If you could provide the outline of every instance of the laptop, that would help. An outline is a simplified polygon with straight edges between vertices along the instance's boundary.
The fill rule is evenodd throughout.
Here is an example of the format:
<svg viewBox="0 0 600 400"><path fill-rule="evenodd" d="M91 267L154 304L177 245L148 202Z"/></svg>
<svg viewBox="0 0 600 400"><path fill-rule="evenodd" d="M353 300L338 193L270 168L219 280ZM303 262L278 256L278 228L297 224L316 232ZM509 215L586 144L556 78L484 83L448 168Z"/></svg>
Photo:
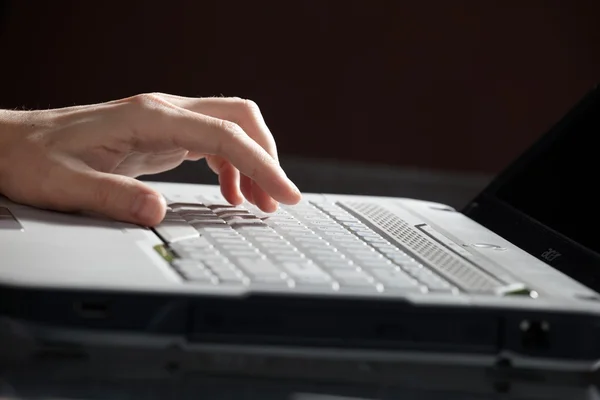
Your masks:
<svg viewBox="0 0 600 400"><path fill-rule="evenodd" d="M310 193L297 206L282 206L275 214L265 214L252 205L233 206L224 201L217 186L175 183L151 182L166 197L169 209L163 223L151 228L85 216L48 211L0 200L0 338L20 340L20 345L4 346L3 357L16 362L43 360L86 360L114 355L161 371L190 370L272 376L300 376L341 381L394 381L394 364L410 362L435 365L478 366L504 372L527 369L534 380L541 371L574 371L593 374L600 356L600 243L597 186L597 149L591 140L600 133L600 89L594 88L527 151L506 169L463 210L420 199Z"/></svg>

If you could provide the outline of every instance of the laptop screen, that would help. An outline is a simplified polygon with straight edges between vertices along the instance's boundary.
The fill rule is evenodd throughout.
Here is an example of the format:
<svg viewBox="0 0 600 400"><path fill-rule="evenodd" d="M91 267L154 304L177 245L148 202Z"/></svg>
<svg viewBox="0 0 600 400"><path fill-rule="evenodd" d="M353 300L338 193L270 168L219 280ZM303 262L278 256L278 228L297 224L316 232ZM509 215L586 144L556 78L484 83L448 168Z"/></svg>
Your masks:
<svg viewBox="0 0 600 400"><path fill-rule="evenodd" d="M596 88L580 101L547 133L504 171L463 210L465 214L531 254L600 293L600 194L598 190L600 155L595 139L600 136L600 89Z"/></svg>
<svg viewBox="0 0 600 400"><path fill-rule="evenodd" d="M497 188L496 197L545 226L590 249L600 253L600 170L600 150L598 146L600 134L600 102L595 95L595 100L588 103L558 128L557 133L553 137L543 138L544 142L532 157L524 161L516 171Z"/></svg>

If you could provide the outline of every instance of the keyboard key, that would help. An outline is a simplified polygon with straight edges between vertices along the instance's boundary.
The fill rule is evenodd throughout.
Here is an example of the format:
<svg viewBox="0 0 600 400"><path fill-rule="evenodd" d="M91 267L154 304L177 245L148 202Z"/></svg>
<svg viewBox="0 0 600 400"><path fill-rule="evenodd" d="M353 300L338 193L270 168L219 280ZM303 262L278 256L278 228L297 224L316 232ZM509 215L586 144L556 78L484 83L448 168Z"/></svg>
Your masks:
<svg viewBox="0 0 600 400"><path fill-rule="evenodd" d="M196 221L216 220L219 218L214 215L206 214L192 213L188 213L190 214L182 214L182 218L189 223L189 222Z"/></svg>
<svg viewBox="0 0 600 400"><path fill-rule="evenodd" d="M341 259L337 260L319 260L319 264L324 270L329 271L335 269L356 269L358 266L351 261L346 259Z"/></svg>
<svg viewBox="0 0 600 400"><path fill-rule="evenodd" d="M374 287L374 279L362 271L359 270L355 269L337 269L330 271L330 273L334 279L340 284L340 287Z"/></svg>
<svg viewBox="0 0 600 400"><path fill-rule="evenodd" d="M212 238L226 238L224 239L230 238L237 239L241 236L237 232L227 225L226 224L222 227L225 229L215 229L209 228L205 229L206 235Z"/></svg>
<svg viewBox="0 0 600 400"><path fill-rule="evenodd" d="M189 221L189 225L193 227L198 230L209 227L220 226L226 227L226 225L225 221L218 219L200 219L194 218Z"/></svg>
<svg viewBox="0 0 600 400"><path fill-rule="evenodd" d="M206 206L200 203L195 203L189 202L191 203L181 202L174 202L167 205L170 207L173 212L177 212L178 213L183 211L194 210L204 210L208 209Z"/></svg>
<svg viewBox="0 0 600 400"><path fill-rule="evenodd" d="M336 248L329 246L317 246L307 249L308 254L309 253L317 256L320 255L338 255L342 254L338 252Z"/></svg>
<svg viewBox="0 0 600 400"><path fill-rule="evenodd" d="M191 217L187 219L188 223L196 229L201 229L213 227L226 227L226 222L216 217L205 217L207 218L201 217L202 218L195 217Z"/></svg>
<svg viewBox="0 0 600 400"><path fill-rule="evenodd" d="M181 240L193 238L200 236L199 232L191 226L185 221L164 221L154 228L154 229L158 235L162 237L167 243L172 243Z"/></svg>
<svg viewBox="0 0 600 400"><path fill-rule="evenodd" d="M186 220L180 215L169 210L167 210L164 217L162 222L171 221L177 221L181 222Z"/></svg>
<svg viewBox="0 0 600 400"><path fill-rule="evenodd" d="M198 260L204 262L210 261L219 262L225 262L229 259L224 255L217 252L209 252L198 250L197 251L186 253L185 257L194 260Z"/></svg>
<svg viewBox="0 0 600 400"><path fill-rule="evenodd" d="M418 287L418 282L413 278L409 275L401 271L390 268L378 268L374 269L370 269L369 272L386 287L397 288L409 288Z"/></svg>
<svg viewBox="0 0 600 400"><path fill-rule="evenodd" d="M249 274L252 277L277 276L281 276L282 273L280 269L275 266L271 261L257 258L243 257L237 258L237 262L242 270Z"/></svg>
<svg viewBox="0 0 600 400"><path fill-rule="evenodd" d="M424 267L418 269L414 269L411 273L421 282L431 290L436 291L451 291L451 285L442 279L438 277L433 273Z"/></svg>
<svg viewBox="0 0 600 400"><path fill-rule="evenodd" d="M268 250L266 251L296 251L297 249L290 243L283 240L279 241L276 241L271 239L271 240L260 243Z"/></svg>
<svg viewBox="0 0 600 400"><path fill-rule="evenodd" d="M382 245L389 244L386 240L377 235L375 236L363 236L363 239L373 246L373 245L378 244Z"/></svg>
<svg viewBox="0 0 600 400"><path fill-rule="evenodd" d="M334 225L336 226L322 226L318 227L318 230L326 232L335 232L342 233L347 236L351 236L351 234L346 230L338 225Z"/></svg>
<svg viewBox="0 0 600 400"><path fill-rule="evenodd" d="M295 277L294 280L298 286L313 286L321 288L325 287L329 287L333 288L338 287L333 285L334 283L328 275L322 275L316 276L303 276Z"/></svg>
<svg viewBox="0 0 600 400"><path fill-rule="evenodd" d="M253 248L250 248L246 250L236 250L230 251L227 253L234 257L253 257L261 259L265 259L266 255L260 254L258 250Z"/></svg>
<svg viewBox="0 0 600 400"><path fill-rule="evenodd" d="M331 231L327 231L322 233L328 238L337 237L347 237L347 234L344 232Z"/></svg>
<svg viewBox="0 0 600 400"><path fill-rule="evenodd" d="M235 249L253 247L245 238L241 237L228 237L226 238L215 238L215 242L221 245L226 249L230 249L234 250Z"/></svg>
<svg viewBox="0 0 600 400"><path fill-rule="evenodd" d="M219 267L208 264L209 267L214 275L218 278L221 283L239 283L237 284L245 283L249 283L249 279L240 272L235 270L229 266L225 266L222 264L217 265Z"/></svg>
<svg viewBox="0 0 600 400"><path fill-rule="evenodd" d="M173 263L174 268L180 272L184 277L185 279L196 282L203 283L218 283L217 279L210 271L205 268L204 264L195 261L189 260L181 260L175 259Z"/></svg>
<svg viewBox="0 0 600 400"><path fill-rule="evenodd" d="M326 254L314 256L314 257L318 262L319 263L324 263L341 262L348 261L348 260L345 255L341 254L337 254L333 253L335 254Z"/></svg>
<svg viewBox="0 0 600 400"><path fill-rule="evenodd" d="M352 258L361 263L365 262L365 263L377 261L385 261L385 258L380 254L374 252L370 253L364 252L360 252L362 253L355 254L351 253Z"/></svg>
<svg viewBox="0 0 600 400"><path fill-rule="evenodd" d="M210 260L210 259L206 261L203 263L213 271L218 270L231 270L235 267L233 263L228 259L214 259Z"/></svg>
<svg viewBox="0 0 600 400"><path fill-rule="evenodd" d="M181 240L170 246L173 248L198 249L204 249L213 247L212 243L204 237L200 236L192 238Z"/></svg>
<svg viewBox="0 0 600 400"><path fill-rule="evenodd" d="M216 213L234 211L246 211L246 208L239 206L235 206L230 204L220 203L216 203L206 202L206 207L210 209L214 212Z"/></svg>
<svg viewBox="0 0 600 400"><path fill-rule="evenodd" d="M319 219L313 219L308 221L308 224L314 226L333 227L339 227L339 225L333 221L327 220L323 220L321 216Z"/></svg>
<svg viewBox="0 0 600 400"><path fill-rule="evenodd" d="M369 269L374 268L388 268L392 269L394 268L394 264L390 261L384 258L375 258L373 259L361 259L357 260L358 263L361 267Z"/></svg>
<svg viewBox="0 0 600 400"><path fill-rule="evenodd" d="M200 230L202 234L211 235L215 233L222 232L226 232L231 231L231 227L225 223L221 224L216 224L198 225L194 227L199 230Z"/></svg>
<svg viewBox="0 0 600 400"><path fill-rule="evenodd" d="M232 227L236 228L244 226L266 226L266 225L262 220L256 219L246 219L248 220L241 219L237 219L235 220L231 220L227 223Z"/></svg>
<svg viewBox="0 0 600 400"><path fill-rule="evenodd" d="M245 243L240 240L237 244L233 244L225 243L227 244L222 244L222 248L226 253L238 251L245 252L257 253L260 251L251 245Z"/></svg>
<svg viewBox="0 0 600 400"><path fill-rule="evenodd" d="M225 219L228 218L236 216L247 216L251 217L256 218L255 216L251 214L248 210L236 210L226 209L228 210L224 210L212 211L212 212L221 218Z"/></svg>
<svg viewBox="0 0 600 400"><path fill-rule="evenodd" d="M411 257L404 255L395 255L393 256L389 256L390 259L395 263L401 266L412 265L419 265Z"/></svg>
<svg viewBox="0 0 600 400"><path fill-rule="evenodd" d="M233 221L248 220L258 221L262 222L261 220L250 214L226 214L224 213L219 216L221 218L225 221L229 223Z"/></svg>
<svg viewBox="0 0 600 400"><path fill-rule="evenodd" d="M306 257L303 254L299 253L298 254L288 255L276 255L273 257L276 261L284 263L289 262L295 263L297 262L301 263L306 261Z"/></svg>
<svg viewBox="0 0 600 400"><path fill-rule="evenodd" d="M313 263L307 262L283 262L282 266L286 272L290 274L292 278L315 277L327 277L327 274L318 267Z"/></svg>
<svg viewBox="0 0 600 400"><path fill-rule="evenodd" d="M215 215L211 213L186 213L181 215L186 221L196 220L200 221L209 220L218 220L219 218Z"/></svg>

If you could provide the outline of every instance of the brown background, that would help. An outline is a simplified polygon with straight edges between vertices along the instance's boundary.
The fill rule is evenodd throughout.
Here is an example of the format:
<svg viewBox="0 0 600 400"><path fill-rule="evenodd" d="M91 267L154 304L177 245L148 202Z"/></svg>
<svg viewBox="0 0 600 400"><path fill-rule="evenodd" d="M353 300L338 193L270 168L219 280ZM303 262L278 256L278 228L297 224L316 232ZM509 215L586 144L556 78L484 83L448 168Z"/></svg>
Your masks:
<svg viewBox="0 0 600 400"><path fill-rule="evenodd" d="M0 38L0 107L48 108L108 100L146 91L160 91L192 96L235 95L254 99L261 107L284 155L298 155L457 171L496 172L525 146L532 142L600 78L600 1L480 1L332 1L147 1L31 1L9 1Z"/></svg>

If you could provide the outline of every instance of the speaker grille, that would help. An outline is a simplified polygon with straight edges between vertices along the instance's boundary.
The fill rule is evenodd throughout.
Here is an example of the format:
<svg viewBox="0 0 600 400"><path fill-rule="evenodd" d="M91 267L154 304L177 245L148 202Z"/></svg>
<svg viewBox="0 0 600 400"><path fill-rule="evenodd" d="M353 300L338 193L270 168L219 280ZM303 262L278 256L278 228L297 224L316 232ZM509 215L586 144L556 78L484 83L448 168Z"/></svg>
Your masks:
<svg viewBox="0 0 600 400"><path fill-rule="evenodd" d="M506 285L502 282L435 241L386 209L376 204L363 202L345 202L337 204L384 235L398 243L403 249L424 262L425 265L431 268L466 291L475 292L491 292Z"/></svg>

